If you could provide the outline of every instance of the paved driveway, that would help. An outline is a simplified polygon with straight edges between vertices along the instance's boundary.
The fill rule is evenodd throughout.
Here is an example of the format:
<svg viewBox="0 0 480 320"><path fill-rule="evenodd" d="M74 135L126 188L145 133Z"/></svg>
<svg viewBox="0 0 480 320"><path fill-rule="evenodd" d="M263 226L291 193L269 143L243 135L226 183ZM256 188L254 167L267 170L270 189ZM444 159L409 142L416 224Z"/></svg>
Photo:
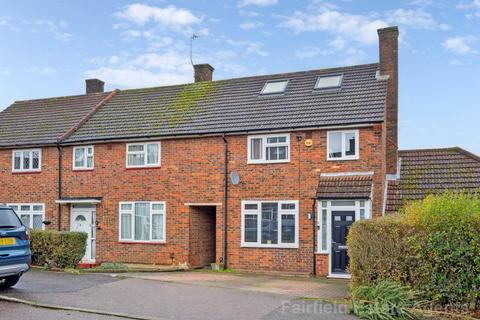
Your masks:
<svg viewBox="0 0 480 320"><path fill-rule="evenodd" d="M319 319L355 319L347 314L344 306L308 299L299 299L305 294L299 294L298 283L303 283L307 293L312 289L306 279L286 279L278 277L231 275L198 272L150 274L132 274L115 277L97 274L77 275L39 271L31 271L24 276L16 287L0 293L6 296L42 303L91 309L132 315L152 319ZM39 309L24 305L13 304L9 302L0 302L0 319L108 319L112 317L72 312ZM262 281L271 285L261 286L245 285ZM272 287L284 287L283 291L273 292ZM290 282L296 290L287 289ZM254 287L265 287L267 290L258 290ZM236 288L236 284L244 284Z"/></svg>

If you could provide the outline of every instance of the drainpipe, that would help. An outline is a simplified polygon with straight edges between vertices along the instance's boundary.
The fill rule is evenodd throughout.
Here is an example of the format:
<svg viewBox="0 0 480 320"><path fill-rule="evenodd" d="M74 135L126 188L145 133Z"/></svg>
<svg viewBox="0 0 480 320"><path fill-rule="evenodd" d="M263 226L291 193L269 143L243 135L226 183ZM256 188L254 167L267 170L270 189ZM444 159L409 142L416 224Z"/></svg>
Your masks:
<svg viewBox="0 0 480 320"><path fill-rule="evenodd" d="M224 268L227 268L227 230L228 196L228 142L226 138L225 139L225 134L222 134L222 138L224 143L224 197L223 216L224 226L223 249L223 258Z"/></svg>
<svg viewBox="0 0 480 320"><path fill-rule="evenodd" d="M59 143L56 144L56 145L58 153L58 199L60 200L62 197L62 149ZM60 231L61 229L61 203L57 204L57 230Z"/></svg>
<svg viewBox="0 0 480 320"><path fill-rule="evenodd" d="M312 221L312 237L313 241L312 248L312 275L315 276L316 274L316 230L316 213L315 208L317 200L318 199L313 199L312 208L312 217L311 215Z"/></svg>

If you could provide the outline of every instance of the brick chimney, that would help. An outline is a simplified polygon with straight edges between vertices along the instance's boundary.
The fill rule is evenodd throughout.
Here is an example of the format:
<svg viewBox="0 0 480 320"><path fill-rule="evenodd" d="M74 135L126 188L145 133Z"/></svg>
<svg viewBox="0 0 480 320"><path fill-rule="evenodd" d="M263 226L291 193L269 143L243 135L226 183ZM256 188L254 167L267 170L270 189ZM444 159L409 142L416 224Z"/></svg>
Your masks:
<svg viewBox="0 0 480 320"><path fill-rule="evenodd" d="M380 78L387 78L387 92L385 116L385 132L386 174L397 174L398 148L398 38L399 32L397 26L380 29L378 30L379 42L379 53L380 67L379 74Z"/></svg>
<svg viewBox="0 0 480 320"><path fill-rule="evenodd" d="M209 64L198 64L194 65L194 77L195 83L197 82L212 81L214 68Z"/></svg>
<svg viewBox="0 0 480 320"><path fill-rule="evenodd" d="M104 81L97 79L87 79L86 82L86 94L97 93L105 92L104 91Z"/></svg>

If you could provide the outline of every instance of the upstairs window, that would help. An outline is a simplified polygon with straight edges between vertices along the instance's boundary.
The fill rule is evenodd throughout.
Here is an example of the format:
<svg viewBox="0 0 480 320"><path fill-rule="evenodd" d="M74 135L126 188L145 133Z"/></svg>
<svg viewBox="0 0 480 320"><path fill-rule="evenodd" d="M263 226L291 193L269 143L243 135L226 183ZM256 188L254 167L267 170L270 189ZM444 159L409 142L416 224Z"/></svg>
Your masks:
<svg viewBox="0 0 480 320"><path fill-rule="evenodd" d="M41 171L41 149L32 149L30 150L14 150L12 153L12 172L37 172Z"/></svg>
<svg viewBox="0 0 480 320"><path fill-rule="evenodd" d="M338 74L334 75L330 75L322 76L318 77L317 81L315 85L315 89L319 90L326 89L331 89L340 88L342 84L343 78L343 74Z"/></svg>
<svg viewBox="0 0 480 320"><path fill-rule="evenodd" d="M276 80L272 81L267 81L264 86L261 92L261 95L277 94L286 92L285 91L288 83L288 80Z"/></svg>
<svg viewBox="0 0 480 320"><path fill-rule="evenodd" d="M127 168L152 167L160 167L160 142L155 142L153 143L141 143L127 144L126 160L126 164Z"/></svg>
<svg viewBox="0 0 480 320"><path fill-rule="evenodd" d="M73 150L73 169L80 170L84 170L93 169L94 165L94 147L92 146L87 146L83 147L74 147Z"/></svg>
<svg viewBox="0 0 480 320"><path fill-rule="evenodd" d="M277 134L276 135L254 136L248 136L248 163L271 163L290 162L290 134Z"/></svg>
<svg viewBox="0 0 480 320"><path fill-rule="evenodd" d="M327 134L327 150L328 148L327 160L353 160L359 158L359 130L352 130L350 131L329 131Z"/></svg>

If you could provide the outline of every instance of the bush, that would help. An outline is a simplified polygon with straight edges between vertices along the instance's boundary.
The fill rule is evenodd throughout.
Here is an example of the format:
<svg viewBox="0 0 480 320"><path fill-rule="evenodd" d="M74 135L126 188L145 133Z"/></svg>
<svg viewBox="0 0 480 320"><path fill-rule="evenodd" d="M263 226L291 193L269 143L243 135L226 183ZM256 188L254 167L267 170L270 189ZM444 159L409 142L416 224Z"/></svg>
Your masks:
<svg viewBox="0 0 480 320"><path fill-rule="evenodd" d="M384 281L372 286L358 286L352 293L352 300L349 307L351 312L361 318L366 319L379 320L388 319L416 319L419 317L410 311L416 304L416 293L405 287L399 285L394 282Z"/></svg>
<svg viewBox="0 0 480 320"><path fill-rule="evenodd" d="M82 232L48 231L32 230L30 236L31 240L32 264L42 266L47 266L51 268L72 268L76 267L83 257L85 253L86 246L87 234Z"/></svg>
<svg viewBox="0 0 480 320"><path fill-rule="evenodd" d="M393 281L414 288L420 292L421 298L439 305L461 307L466 305L475 306L480 298L480 200L479 196L450 193L438 196L430 196L421 201L410 204L397 216L359 222L352 226L348 239L350 262L349 270L352 275L352 286L371 285L383 280Z"/></svg>

